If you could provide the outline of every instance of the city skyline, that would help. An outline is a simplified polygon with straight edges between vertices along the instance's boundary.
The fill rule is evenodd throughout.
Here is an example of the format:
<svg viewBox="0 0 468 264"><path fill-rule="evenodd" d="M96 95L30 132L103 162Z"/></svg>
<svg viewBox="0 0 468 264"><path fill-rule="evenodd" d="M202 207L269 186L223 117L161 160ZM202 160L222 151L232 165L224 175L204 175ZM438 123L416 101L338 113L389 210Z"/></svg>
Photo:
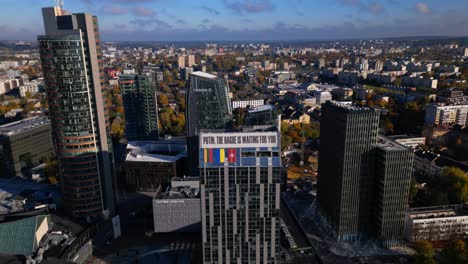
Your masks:
<svg viewBox="0 0 468 264"><path fill-rule="evenodd" d="M257 40L261 41L274 40L312 40L397 37L410 36L468 36L468 19L462 14L468 7L468 2L459 0L442 1L430 0L413 0L409 1L393 0L330 0L325 3L318 1L293 0L289 2L274 0L225 0L221 1L205 0L196 2L185 0L134 0L130 1L114 0L70 0L65 2L65 9L76 10L99 15L102 26L102 39L106 41L123 41L127 40L150 41L210 41ZM40 27L41 15L37 10L42 7L53 6L53 0L25 1L2 0L4 13L0 21L3 40L34 40L36 35L44 33ZM22 10L23 16L17 16L15 10Z"/></svg>

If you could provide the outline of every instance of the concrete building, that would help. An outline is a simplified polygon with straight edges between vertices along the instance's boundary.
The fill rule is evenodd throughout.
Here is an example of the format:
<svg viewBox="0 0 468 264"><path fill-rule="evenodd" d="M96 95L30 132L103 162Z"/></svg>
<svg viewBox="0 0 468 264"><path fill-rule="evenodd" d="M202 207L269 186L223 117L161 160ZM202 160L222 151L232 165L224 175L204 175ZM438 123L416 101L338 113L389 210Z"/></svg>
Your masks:
<svg viewBox="0 0 468 264"><path fill-rule="evenodd" d="M133 74L125 74L119 76L119 84L121 91L125 115L125 133L126 137L129 141L154 140L158 140L158 113L156 83L154 72L149 72L141 75Z"/></svg>
<svg viewBox="0 0 468 264"><path fill-rule="evenodd" d="M405 221L406 214L408 207L408 201L411 179L413 168L413 151L408 148L380 135L375 149L375 168L374 170L375 176L374 204L374 236L385 246L389 247L396 246L402 243L404 239Z"/></svg>
<svg viewBox="0 0 468 264"><path fill-rule="evenodd" d="M425 124L433 126L433 125L437 126L448 125L460 125L462 128L468 125L468 105L452 105L434 104L430 104L426 106L425 120Z"/></svg>
<svg viewBox="0 0 468 264"><path fill-rule="evenodd" d="M438 93L437 98L437 102L442 103L444 103L454 105L468 105L468 96L465 96L462 90L454 88L450 88L442 91Z"/></svg>
<svg viewBox="0 0 468 264"><path fill-rule="evenodd" d="M177 62L178 60L178 68L181 69L186 67L186 56L182 55L180 57L179 55Z"/></svg>
<svg viewBox="0 0 468 264"><path fill-rule="evenodd" d="M316 99L316 104L320 106L321 105L327 102L332 100L332 96L331 92L321 90L323 91L316 91L314 92L314 96Z"/></svg>
<svg viewBox="0 0 468 264"><path fill-rule="evenodd" d="M194 66L196 63L195 59L195 55L194 54L190 54L188 57L188 61L187 66L190 67Z"/></svg>
<svg viewBox="0 0 468 264"><path fill-rule="evenodd" d="M453 238L466 239L468 236L468 207L465 205L451 205L447 206L442 206L418 208L413 208L409 210L406 219L405 233L406 239L412 242L424 240L427 241L440 241L449 240Z"/></svg>
<svg viewBox="0 0 468 264"><path fill-rule="evenodd" d="M380 85L389 85L393 83L396 79L396 77L388 74L374 73L367 75L367 80L370 82Z"/></svg>
<svg viewBox="0 0 468 264"><path fill-rule="evenodd" d="M430 79L419 77L404 77L403 76L401 85L405 86L418 87L428 88L433 89L437 89L438 81L439 80L435 79L430 78Z"/></svg>
<svg viewBox="0 0 468 264"><path fill-rule="evenodd" d="M156 191L162 185L169 182L174 177L184 177L187 167L186 162L187 154L185 141L135 141L127 143L127 153L124 164L125 176L125 186L130 191Z"/></svg>
<svg viewBox="0 0 468 264"><path fill-rule="evenodd" d="M28 176L28 170L44 162L49 158L54 157L54 148L52 140L52 131L50 122L47 117L34 117L0 126L0 173L1 177Z"/></svg>
<svg viewBox="0 0 468 264"><path fill-rule="evenodd" d="M374 185L372 152L377 142L377 137L379 126L379 114L376 110L354 106L350 103L328 102L322 106L320 133L320 146L317 201L319 211L331 228L338 241L348 241L361 240L369 237L371 229L372 187Z"/></svg>
<svg viewBox="0 0 468 264"><path fill-rule="evenodd" d="M248 110L245 124L251 126L273 126L278 124L278 120L280 117L277 112L275 106L273 105L268 104L268 105L259 106L259 107L251 109Z"/></svg>
<svg viewBox="0 0 468 264"><path fill-rule="evenodd" d="M19 87L20 95L22 97L26 97L26 95L27 93L34 94L38 92L41 85L41 82L37 80L36 80L29 82L25 82L24 84Z"/></svg>
<svg viewBox="0 0 468 264"><path fill-rule="evenodd" d="M280 221L279 217L281 180L282 170L280 150L280 139L279 132L223 132L201 132L200 137L200 165L202 228L203 263L278 263L280 252Z"/></svg>
<svg viewBox="0 0 468 264"><path fill-rule="evenodd" d="M264 100L246 100L242 101L232 101L232 109L243 108L247 108L247 106L250 106L250 108L254 108L265 105L264 104Z"/></svg>
<svg viewBox="0 0 468 264"><path fill-rule="evenodd" d="M4 61L0 62L0 69L7 70L11 68L14 68L12 69L19 67L20 65L18 61Z"/></svg>
<svg viewBox="0 0 468 264"><path fill-rule="evenodd" d="M160 192L154 197L153 202L154 230L155 233L179 232L201 232L201 218L200 197L199 190L200 192L199 179L197 178L174 178L171 183L171 185L166 192Z"/></svg>
<svg viewBox="0 0 468 264"><path fill-rule="evenodd" d="M115 212L114 197L114 168L108 108L105 100L108 87L104 86L102 57L100 37L97 17L87 13L80 13L70 14L59 6L42 8L45 31L45 35L38 37L39 48L44 78L44 84L47 94L51 124L53 129L53 138L59 166L61 187L64 195L65 208L73 219L91 222L112 216Z"/></svg>
<svg viewBox="0 0 468 264"><path fill-rule="evenodd" d="M464 48L464 57L468 57L468 48Z"/></svg>
<svg viewBox="0 0 468 264"><path fill-rule="evenodd" d="M198 175L198 157L199 149L198 144L199 140L198 136L201 129L223 129L229 127L232 120L232 106L228 94L228 88L226 80L204 72L193 72L190 76L186 97L187 107L187 116L186 120L187 134L187 141L189 160L189 175L194 176Z"/></svg>
<svg viewBox="0 0 468 264"><path fill-rule="evenodd" d="M410 148L414 149L418 147L426 144L426 139L425 137L421 137L408 135L396 135L394 136L389 136L389 138L400 144L409 148Z"/></svg>

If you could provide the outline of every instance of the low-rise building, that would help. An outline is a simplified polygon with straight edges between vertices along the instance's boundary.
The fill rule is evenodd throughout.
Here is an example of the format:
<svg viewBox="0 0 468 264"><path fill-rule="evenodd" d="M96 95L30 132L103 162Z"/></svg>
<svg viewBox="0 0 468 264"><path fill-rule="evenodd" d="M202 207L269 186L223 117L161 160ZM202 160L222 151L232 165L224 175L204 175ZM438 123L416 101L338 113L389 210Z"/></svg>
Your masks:
<svg viewBox="0 0 468 264"><path fill-rule="evenodd" d="M180 177L184 176L186 169L187 148L185 141L165 140L160 141L137 141L129 142L127 146L127 155L124 163L125 177L125 184L127 189L131 191L156 191L160 185L167 183L174 177Z"/></svg>
<svg viewBox="0 0 468 264"><path fill-rule="evenodd" d="M164 192L157 193L153 200L154 232L156 233L179 232L199 232L201 229L201 204L199 190L200 192L200 183L198 178L190 177L185 178L174 178L171 183L171 186Z"/></svg>
<svg viewBox="0 0 468 264"><path fill-rule="evenodd" d="M232 107L233 109L242 108L246 108L249 106L250 108L254 108L265 105L264 104L264 100L260 100L250 100L236 101L232 101Z"/></svg>
<svg viewBox="0 0 468 264"><path fill-rule="evenodd" d="M468 125L468 105L454 105L434 104L430 104L426 106L425 123L427 125L433 125L437 126L446 125L460 125L462 128Z"/></svg>
<svg viewBox="0 0 468 264"><path fill-rule="evenodd" d="M442 241L457 238L464 239L468 237L468 209L467 205L451 205L447 206L428 207L420 208L413 208L408 211L406 219L405 230L405 235L406 239L412 242L421 240L430 241Z"/></svg>
<svg viewBox="0 0 468 264"><path fill-rule="evenodd" d="M426 143L426 138L424 137L415 136L407 135L397 135L393 136L390 136L388 137L400 144L410 148L414 149L422 145L425 145Z"/></svg>
<svg viewBox="0 0 468 264"><path fill-rule="evenodd" d="M436 89L438 84L438 80L436 79L429 78L415 77L403 77L402 80L402 85L405 86L421 87L426 88Z"/></svg>
<svg viewBox="0 0 468 264"><path fill-rule="evenodd" d="M51 128L50 122L47 117L34 117L0 126L0 177L11 177L24 175L28 173L28 170L42 163L46 162L46 160L54 155L54 147L52 139Z"/></svg>

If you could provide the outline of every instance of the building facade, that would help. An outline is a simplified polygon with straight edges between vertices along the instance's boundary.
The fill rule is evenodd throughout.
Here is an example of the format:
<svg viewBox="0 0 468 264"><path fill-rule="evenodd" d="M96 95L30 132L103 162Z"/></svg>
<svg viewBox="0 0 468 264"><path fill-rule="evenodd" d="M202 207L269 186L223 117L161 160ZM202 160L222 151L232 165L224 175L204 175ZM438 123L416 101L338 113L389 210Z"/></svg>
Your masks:
<svg viewBox="0 0 468 264"><path fill-rule="evenodd" d="M448 206L442 206L418 208L412 208L407 214L405 230L405 235L407 240L413 242L422 240L429 241L440 241L454 239L466 239L468 236L468 207L465 205L450 205Z"/></svg>
<svg viewBox="0 0 468 264"><path fill-rule="evenodd" d="M71 14L58 7L42 8L45 31L45 35L38 37L42 67L44 75L44 84L47 94L53 138L58 161L65 207L73 219L91 222L102 218L106 218L114 213L114 170L109 120L106 97L108 88L104 85L101 45L97 17L87 13L79 13Z"/></svg>
<svg viewBox="0 0 468 264"><path fill-rule="evenodd" d="M373 235L386 247L395 246L401 244L404 238L405 220L408 207L408 201L413 165L413 151L383 136L379 136L375 151L375 194L373 210L374 210L374 226L375 232Z"/></svg>
<svg viewBox="0 0 468 264"><path fill-rule="evenodd" d="M148 73L139 75L135 74L125 74L119 76L119 88L120 86L123 102L125 115L126 137L129 141L152 140L158 140L158 109L156 96L156 81L154 78L154 74Z"/></svg>
<svg viewBox="0 0 468 264"><path fill-rule="evenodd" d="M251 106L249 107L254 108L265 105L264 104L264 100L247 100L243 101L233 101L232 103L232 107L233 109L242 108L247 108L247 106Z"/></svg>
<svg viewBox="0 0 468 264"><path fill-rule="evenodd" d="M228 87L225 80L210 74L202 72L195 72L190 75L186 100L187 104L187 116L186 120L187 134L187 140L189 159L189 170L190 175L194 176L198 174L199 132L202 129L223 129L229 127L232 117L232 110L230 101L228 95Z"/></svg>
<svg viewBox="0 0 468 264"><path fill-rule="evenodd" d="M320 212L330 226L338 241L350 241L362 239L369 235L371 211L371 201L374 182L373 175L373 149L377 141L379 125L379 113L372 109L356 107L349 103L327 102L322 107L322 115L320 130L320 153L319 158L317 203Z"/></svg>
<svg viewBox="0 0 468 264"><path fill-rule="evenodd" d="M185 141L140 141L142 142L135 141L127 143L127 155L124 162L125 178L125 185L128 191L141 191L154 192L162 185L170 181L174 177L183 177L186 172L186 159L187 157Z"/></svg>
<svg viewBox="0 0 468 264"><path fill-rule="evenodd" d="M460 125L462 128L468 125L468 105L446 105L430 104L426 106L425 123L427 125L434 125L438 126L445 125Z"/></svg>
<svg viewBox="0 0 468 264"><path fill-rule="evenodd" d="M13 177L27 174L27 170L46 162L48 158L54 157L54 146L52 140L51 126L47 117L34 117L0 126L0 172L1 177Z"/></svg>
<svg viewBox="0 0 468 264"><path fill-rule="evenodd" d="M203 263L275 263L279 261L280 196L281 174L282 169L280 153L280 141L279 132L201 132L200 137L200 183L202 226Z"/></svg>

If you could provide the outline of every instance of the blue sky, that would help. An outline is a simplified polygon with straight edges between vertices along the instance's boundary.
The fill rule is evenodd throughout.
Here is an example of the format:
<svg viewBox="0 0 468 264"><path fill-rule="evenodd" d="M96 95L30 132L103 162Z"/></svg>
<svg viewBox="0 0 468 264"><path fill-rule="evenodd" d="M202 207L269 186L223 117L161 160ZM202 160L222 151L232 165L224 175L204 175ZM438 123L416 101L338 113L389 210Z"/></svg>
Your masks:
<svg viewBox="0 0 468 264"><path fill-rule="evenodd" d="M468 36L468 0L64 0L66 10L73 12L88 12L98 16L103 40L148 40L163 41L200 40L302 40L393 37L406 36ZM35 39L37 35L43 34L41 7L53 6L54 0L0 0L0 39Z"/></svg>

